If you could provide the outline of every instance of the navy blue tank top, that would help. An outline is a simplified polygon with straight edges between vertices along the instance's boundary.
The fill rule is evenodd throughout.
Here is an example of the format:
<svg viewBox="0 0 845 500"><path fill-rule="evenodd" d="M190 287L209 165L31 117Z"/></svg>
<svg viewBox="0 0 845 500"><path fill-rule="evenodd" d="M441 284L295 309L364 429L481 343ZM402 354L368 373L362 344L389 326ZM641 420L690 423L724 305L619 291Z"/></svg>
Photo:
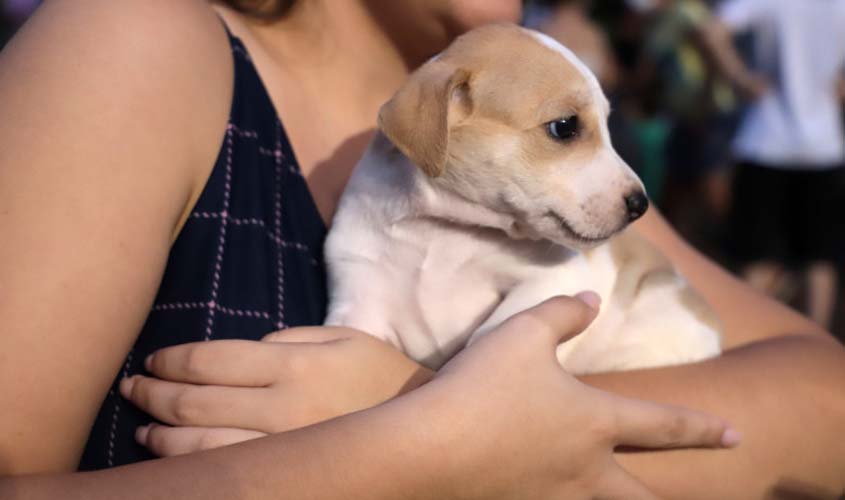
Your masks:
<svg viewBox="0 0 845 500"><path fill-rule="evenodd" d="M268 94L242 42L229 34L234 61L234 93L224 141L204 190L172 248L155 303L136 342L99 410L80 464L80 470L93 470L151 459L152 455L134 441L134 429L153 420L121 397L116 386L123 377L144 372L143 361L148 354L163 347L197 341L232 338L258 340L267 333L289 327L321 324L325 315L327 296L322 250L326 230L293 155L291 146Z"/></svg>

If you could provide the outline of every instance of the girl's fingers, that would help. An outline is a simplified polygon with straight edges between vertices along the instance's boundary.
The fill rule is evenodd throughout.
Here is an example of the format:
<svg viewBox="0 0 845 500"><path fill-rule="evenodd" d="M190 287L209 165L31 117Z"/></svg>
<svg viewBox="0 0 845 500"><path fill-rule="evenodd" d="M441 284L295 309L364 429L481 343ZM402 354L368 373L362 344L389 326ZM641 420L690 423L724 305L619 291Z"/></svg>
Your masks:
<svg viewBox="0 0 845 500"><path fill-rule="evenodd" d="M121 382L120 391L122 395L144 411L160 421L179 426L234 427L269 432L273 431L283 419L283 415L267 411L268 389L256 388L193 385L166 381L142 376L134 376Z"/></svg>
<svg viewBox="0 0 845 500"><path fill-rule="evenodd" d="M145 360L145 366L148 371L158 377L166 380L196 384L253 387L267 386L284 376L286 370L303 362L310 353L318 352L308 348L331 342L348 339L355 335L366 335L361 332L339 327L302 327L271 333L264 337L262 342L242 340L223 340L185 344L165 348L155 352Z"/></svg>
<svg viewBox="0 0 845 500"><path fill-rule="evenodd" d="M154 454L162 457L186 454L225 446L266 436L267 434L255 431L232 428L184 427L173 427L156 424L151 424L147 426L139 427L136 431L136 441L147 448Z"/></svg>
<svg viewBox="0 0 845 500"><path fill-rule="evenodd" d="M597 497L610 500L659 500L659 498L647 488L638 480L613 461L608 471L604 474L598 487Z"/></svg>
<svg viewBox="0 0 845 500"><path fill-rule="evenodd" d="M208 342L199 342L168 347L155 352L145 362L145 366L148 371L158 377L166 380L196 384L253 387L261 387L273 383L278 377L279 369L284 367L284 347L280 345L244 340L219 340Z"/></svg>
<svg viewBox="0 0 845 500"><path fill-rule="evenodd" d="M340 327L321 326L319 327L300 327L277 331L271 333L263 337L263 341L269 342L294 343L319 343L347 339L354 335L363 333L348 328Z"/></svg>
<svg viewBox="0 0 845 500"><path fill-rule="evenodd" d="M646 448L680 448L695 447L728 448L739 445L740 435L724 421L716 417L688 409L629 399L614 396L612 402L616 425L614 437L618 445Z"/></svg>

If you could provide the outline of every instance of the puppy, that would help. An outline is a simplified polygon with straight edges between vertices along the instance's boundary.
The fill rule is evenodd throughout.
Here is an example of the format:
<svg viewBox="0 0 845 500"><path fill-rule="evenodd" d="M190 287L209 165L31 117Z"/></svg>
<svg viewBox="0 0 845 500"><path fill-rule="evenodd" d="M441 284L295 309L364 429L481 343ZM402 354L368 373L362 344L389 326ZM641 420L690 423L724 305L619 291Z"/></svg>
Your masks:
<svg viewBox="0 0 845 500"><path fill-rule="evenodd" d="M326 324L354 327L388 341L424 365L436 370L458 351L514 314L555 295L595 289L604 299L602 311L587 331L558 347L558 360L572 374L619 370L692 362L720 354L720 330L711 312L659 252L624 229L647 211L648 201L641 182L612 148L606 123L610 107L595 77L569 50L542 34L511 25L493 25L469 32L412 74L406 84L380 109L378 133L354 172L340 202L326 245L331 303Z"/></svg>

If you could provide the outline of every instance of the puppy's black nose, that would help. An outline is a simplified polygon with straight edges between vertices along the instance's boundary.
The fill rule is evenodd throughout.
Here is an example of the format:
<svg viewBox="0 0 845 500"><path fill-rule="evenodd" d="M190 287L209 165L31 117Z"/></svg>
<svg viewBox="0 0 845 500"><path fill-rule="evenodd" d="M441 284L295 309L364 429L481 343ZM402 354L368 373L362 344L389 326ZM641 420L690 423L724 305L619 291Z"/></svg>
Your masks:
<svg viewBox="0 0 845 500"><path fill-rule="evenodd" d="M649 201L645 194L641 191L637 191L625 197L625 201L627 209L628 217L629 222L633 222L643 216L649 207Z"/></svg>

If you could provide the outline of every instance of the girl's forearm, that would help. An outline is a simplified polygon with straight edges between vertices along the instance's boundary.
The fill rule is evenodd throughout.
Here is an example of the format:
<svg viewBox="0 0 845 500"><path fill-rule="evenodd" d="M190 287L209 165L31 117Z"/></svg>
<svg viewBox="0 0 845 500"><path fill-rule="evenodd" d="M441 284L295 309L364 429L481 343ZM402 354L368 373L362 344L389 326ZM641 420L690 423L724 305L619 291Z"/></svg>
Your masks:
<svg viewBox="0 0 845 500"><path fill-rule="evenodd" d="M633 226L638 233L657 247L672 261L675 266L712 307L724 324L723 348L728 349L759 340L790 334L815 334L821 337L829 337L822 327L789 308L755 290L703 255L680 237L655 209L650 211Z"/></svg>
<svg viewBox="0 0 845 500"><path fill-rule="evenodd" d="M169 498L190 499L249 499L392 500L410 497L411 491L423 498L440 498L426 451L431 449L431 430L436 421L418 408L411 409L407 400L397 400L376 408L336 419L313 426L206 452L139 463L95 472L0 478L0 498L31 499L79 498L88 500ZM412 429L402 425L408 422L415 422Z"/></svg>
<svg viewBox="0 0 845 500"><path fill-rule="evenodd" d="M589 384L627 396L686 406L719 415L732 423L743 435L743 442L737 449L724 451L695 450L617 454L620 462L663 498L702 499L740 499L771 498L774 492L800 488L791 494L816 495L805 498L838 498L845 490L845 442L842 438L845 410L845 351L835 341L812 335L783 337L757 342L726 352L722 357L699 364L585 377Z"/></svg>

